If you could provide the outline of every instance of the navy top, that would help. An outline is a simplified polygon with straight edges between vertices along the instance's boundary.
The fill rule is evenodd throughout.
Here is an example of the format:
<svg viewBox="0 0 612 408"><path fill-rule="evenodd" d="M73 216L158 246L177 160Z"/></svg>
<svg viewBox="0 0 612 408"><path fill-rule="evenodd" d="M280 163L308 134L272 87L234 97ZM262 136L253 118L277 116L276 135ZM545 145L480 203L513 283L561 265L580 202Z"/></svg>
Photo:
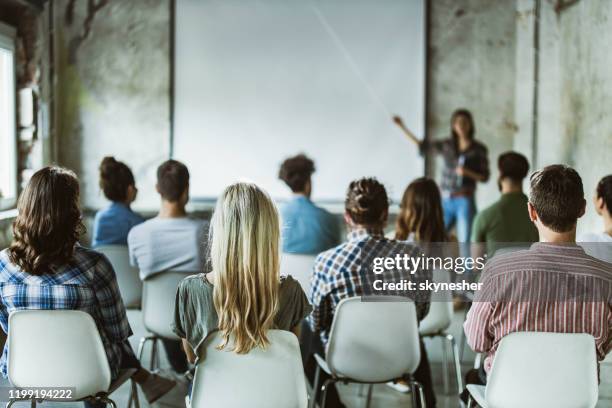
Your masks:
<svg viewBox="0 0 612 408"><path fill-rule="evenodd" d="M95 247L103 245L127 245L127 236L132 227L145 221L141 216L132 211L129 207L124 204L116 202L112 202L110 206L98 211L95 216L93 228L93 235L92 246Z"/></svg>

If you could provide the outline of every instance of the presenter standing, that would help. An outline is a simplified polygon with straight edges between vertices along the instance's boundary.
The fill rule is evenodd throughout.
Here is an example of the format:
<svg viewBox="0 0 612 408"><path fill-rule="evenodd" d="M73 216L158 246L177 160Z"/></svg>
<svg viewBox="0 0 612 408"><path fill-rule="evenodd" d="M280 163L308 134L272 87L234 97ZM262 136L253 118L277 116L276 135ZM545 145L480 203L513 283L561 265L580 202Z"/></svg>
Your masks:
<svg viewBox="0 0 612 408"><path fill-rule="evenodd" d="M450 122L451 133L449 138L431 141L418 139L406 126L400 116L393 117L394 121L411 141L418 145L422 156L430 151L443 156L444 166L442 178L440 185L443 197L444 224L448 233L456 225L456 234L461 246L461 256L468 256L472 222L476 213L475 196L477 182L486 182L489 177L488 151L485 145L474 139L475 127L471 113L465 109L458 109L452 114Z"/></svg>

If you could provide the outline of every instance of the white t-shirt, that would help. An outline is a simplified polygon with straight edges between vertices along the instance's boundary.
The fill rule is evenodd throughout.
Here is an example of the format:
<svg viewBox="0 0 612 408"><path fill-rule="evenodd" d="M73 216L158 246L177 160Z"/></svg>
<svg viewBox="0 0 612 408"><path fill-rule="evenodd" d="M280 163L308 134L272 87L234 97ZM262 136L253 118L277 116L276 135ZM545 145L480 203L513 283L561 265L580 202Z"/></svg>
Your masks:
<svg viewBox="0 0 612 408"><path fill-rule="evenodd" d="M187 217L177 218L162 218L156 217L134 227L130 230L127 238L131 264L139 269L141 279L168 270L198 273L203 271L206 256L208 223L202 220L192 219Z"/></svg>
<svg viewBox="0 0 612 408"><path fill-rule="evenodd" d="M604 232L600 232L598 233L587 233L583 234L579 237L578 242L583 248L587 254L606 262L612 263L612 236Z"/></svg>

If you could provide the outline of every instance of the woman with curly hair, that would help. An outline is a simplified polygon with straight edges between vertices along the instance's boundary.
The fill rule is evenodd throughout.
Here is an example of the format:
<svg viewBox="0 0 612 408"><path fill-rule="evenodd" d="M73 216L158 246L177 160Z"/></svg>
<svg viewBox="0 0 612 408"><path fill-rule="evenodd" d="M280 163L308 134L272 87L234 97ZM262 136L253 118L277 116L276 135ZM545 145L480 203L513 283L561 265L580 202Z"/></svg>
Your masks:
<svg viewBox="0 0 612 408"><path fill-rule="evenodd" d="M18 200L18 215L13 225L14 238L9 248L0 252L0 327L7 334L9 313L19 310L38 309L57 309L80 310L90 314L95 321L105 349L113 379L117 377L121 369L130 368L138 369L133 378L139 384L149 403L158 399L174 387L175 382L151 373L141 367L128 341L132 333L120 294L114 270L108 260L101 254L78 244L78 239L84 231L79 204L79 185L77 177L72 171L58 167L45 167L34 174ZM7 378L8 342L0 360L0 372Z"/></svg>

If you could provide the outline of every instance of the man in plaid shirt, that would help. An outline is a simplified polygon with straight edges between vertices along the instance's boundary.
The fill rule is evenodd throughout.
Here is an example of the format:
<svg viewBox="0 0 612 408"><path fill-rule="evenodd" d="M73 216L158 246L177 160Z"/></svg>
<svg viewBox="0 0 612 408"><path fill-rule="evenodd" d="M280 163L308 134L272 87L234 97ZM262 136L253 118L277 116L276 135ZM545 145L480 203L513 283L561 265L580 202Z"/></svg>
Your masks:
<svg viewBox="0 0 612 408"><path fill-rule="evenodd" d="M396 256L420 257L423 253L414 245L406 242L391 240L384 237L383 228L387 220L389 201L384 186L372 178L364 178L352 182L349 187L345 204L345 220L350 231L347 242L318 255L315 262L311 285L310 300L314 310L308 320L310 332L305 332L303 338L310 340L313 353L323 354L329 338L329 332L337 305L343 299L357 296L380 295L405 296L415 301L418 321L422 320L429 311L430 293L426 291L413 290L380 292L374 289L374 280L380 279L386 282L400 283L403 279L417 284L433 279L431 271L422 269L411 270L391 268L378 275L373 272L374 258L396 258ZM423 385L428 407L435 407L435 399L428 358L421 343L421 362L413 377ZM326 406L342 407L335 387L330 387ZM306 372L312 380L316 366L311 357L306 364ZM321 371L321 383L329 376Z"/></svg>

